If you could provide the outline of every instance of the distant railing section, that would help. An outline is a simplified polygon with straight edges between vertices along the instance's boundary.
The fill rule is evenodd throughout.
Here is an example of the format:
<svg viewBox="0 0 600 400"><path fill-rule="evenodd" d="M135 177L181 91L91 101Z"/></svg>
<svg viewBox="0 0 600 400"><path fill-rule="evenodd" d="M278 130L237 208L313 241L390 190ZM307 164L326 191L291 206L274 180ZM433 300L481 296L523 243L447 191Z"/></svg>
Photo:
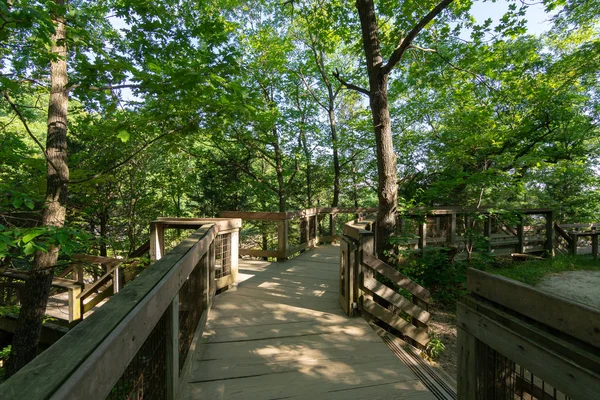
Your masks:
<svg viewBox="0 0 600 400"><path fill-rule="evenodd" d="M557 234L556 239L556 247L558 251L564 254L568 253L574 256L581 254L587 254L591 253L594 258L598 258L598 235L600 235L600 223L576 224L561 224L555 223L554 227Z"/></svg>
<svg viewBox="0 0 600 400"><path fill-rule="evenodd" d="M429 291L414 282L389 265L377 258L374 254L374 232L375 218L371 217L345 224L340 244L340 271L339 294L340 303L345 313L351 315L360 311L366 319L378 321L387 324L387 330L399 336L420 348L424 348L430 340L427 324L430 318L428 308L430 297Z"/></svg>
<svg viewBox="0 0 600 400"><path fill-rule="evenodd" d="M377 211L373 208L312 208L293 212L253 212L231 211L220 212L220 216L224 218L239 218L243 220L243 228L241 232L239 255L244 256L271 258L275 258L281 261L285 260L300 252L313 247L320 243L330 243L340 239L343 224L349 220L357 218L367 213Z"/></svg>
<svg viewBox="0 0 600 400"><path fill-rule="evenodd" d="M161 218L151 223L150 252L154 263L106 303L38 357L0 386L0 398L5 399L149 399L174 399L183 384L190 365L189 353L203 330L216 292L233 284L237 273L237 242L241 219L181 219ZM165 254L165 229L194 229L194 232ZM216 277L217 268L221 270L221 278ZM216 243L220 235L221 245Z"/></svg>
<svg viewBox="0 0 600 400"><path fill-rule="evenodd" d="M458 399L588 399L597 398L600 391L600 311L504 277L496 276L470 268L467 278L467 286L471 294L460 299L457 308L458 348Z"/></svg>
<svg viewBox="0 0 600 400"><path fill-rule="evenodd" d="M495 211L483 209L458 208L413 210L398 214L397 235L404 240L403 243L406 248L423 250L427 247L441 247L448 246L457 248L458 253L482 249L481 243L485 242L485 248L496 255L506 255L514 253L546 252L549 256L553 254L554 244L553 211L548 209L531 209Z"/></svg>

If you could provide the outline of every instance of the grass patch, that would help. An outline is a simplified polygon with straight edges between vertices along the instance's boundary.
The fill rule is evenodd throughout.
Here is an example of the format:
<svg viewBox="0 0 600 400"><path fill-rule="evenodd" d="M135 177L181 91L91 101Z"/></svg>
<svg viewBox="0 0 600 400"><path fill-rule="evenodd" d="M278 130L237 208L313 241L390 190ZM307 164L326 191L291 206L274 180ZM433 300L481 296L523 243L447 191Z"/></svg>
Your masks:
<svg viewBox="0 0 600 400"><path fill-rule="evenodd" d="M586 270L600 271L600 260L594 260L593 258L585 256L556 256L555 258L542 260L531 260L523 262L508 262L496 265L487 269L488 272L514 279L533 286L537 285L545 275L553 273L558 273L571 271Z"/></svg>

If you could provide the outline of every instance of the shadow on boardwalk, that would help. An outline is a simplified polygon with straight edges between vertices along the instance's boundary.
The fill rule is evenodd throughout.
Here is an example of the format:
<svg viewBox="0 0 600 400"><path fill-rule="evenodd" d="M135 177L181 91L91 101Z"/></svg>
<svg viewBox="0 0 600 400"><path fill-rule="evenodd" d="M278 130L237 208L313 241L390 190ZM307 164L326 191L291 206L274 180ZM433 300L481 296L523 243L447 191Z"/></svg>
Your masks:
<svg viewBox="0 0 600 400"><path fill-rule="evenodd" d="M342 313L338 300L339 246L323 246L282 263L240 260L240 281L238 289L217 296L204 333L196 348L186 386L179 397L187 399L276 399L286 398L308 399L434 399L434 397L407 367L396 357L362 318L349 318Z"/></svg>

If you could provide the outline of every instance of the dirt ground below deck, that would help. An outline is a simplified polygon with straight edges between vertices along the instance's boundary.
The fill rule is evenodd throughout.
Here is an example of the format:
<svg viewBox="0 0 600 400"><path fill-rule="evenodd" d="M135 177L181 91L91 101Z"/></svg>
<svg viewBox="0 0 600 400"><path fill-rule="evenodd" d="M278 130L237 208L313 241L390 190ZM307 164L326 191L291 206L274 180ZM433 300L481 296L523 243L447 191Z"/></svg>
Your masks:
<svg viewBox="0 0 600 400"><path fill-rule="evenodd" d="M546 275L536 287L541 290L547 291L554 294L600 309L600 271L572 271Z"/></svg>
<svg viewBox="0 0 600 400"><path fill-rule="evenodd" d="M440 365L444 371L456 379L457 369L457 354L456 347L457 343L456 322L456 312L453 310L442 308L434 307L430 310L432 317L429 323L431 329L442 342L445 346L445 350L435 362Z"/></svg>

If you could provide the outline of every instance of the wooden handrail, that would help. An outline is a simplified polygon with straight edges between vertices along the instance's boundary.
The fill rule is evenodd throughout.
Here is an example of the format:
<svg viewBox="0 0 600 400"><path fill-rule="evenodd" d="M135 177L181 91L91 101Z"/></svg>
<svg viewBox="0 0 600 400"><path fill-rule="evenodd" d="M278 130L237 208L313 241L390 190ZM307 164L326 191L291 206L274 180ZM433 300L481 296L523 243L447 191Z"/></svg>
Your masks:
<svg viewBox="0 0 600 400"><path fill-rule="evenodd" d="M171 304L188 277L205 255L210 254L213 260L207 266L214 269L214 252L209 252L219 229L215 224L202 227L153 264L102 307L79 324L60 340L0 386L0 398L38 400L50 398L75 399L87 398L94 399L105 398ZM216 290L213 283L207 281L211 289L207 291L209 306Z"/></svg>

